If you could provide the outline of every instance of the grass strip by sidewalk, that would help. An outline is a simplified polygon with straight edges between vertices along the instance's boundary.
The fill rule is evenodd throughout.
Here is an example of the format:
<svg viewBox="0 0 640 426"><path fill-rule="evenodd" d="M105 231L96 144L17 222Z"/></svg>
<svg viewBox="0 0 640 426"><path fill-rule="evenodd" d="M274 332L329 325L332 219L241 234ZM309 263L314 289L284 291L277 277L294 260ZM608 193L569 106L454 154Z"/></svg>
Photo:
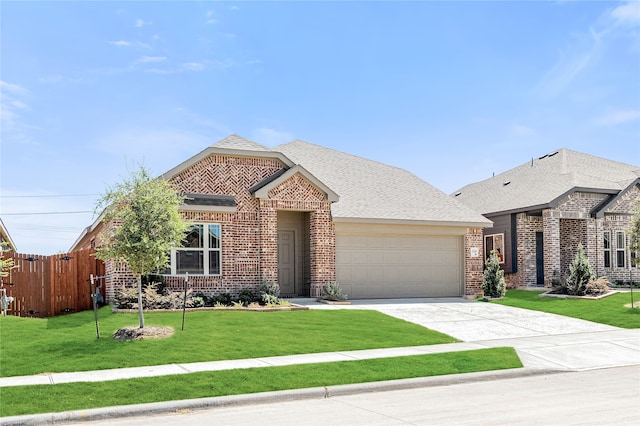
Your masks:
<svg viewBox="0 0 640 426"><path fill-rule="evenodd" d="M88 311L45 319L8 317L0 317L0 376L4 377L52 372L67 372L166 364L239 359L311 353L426 345L457 342L455 338L375 311L359 310L314 310L279 312L214 311L199 311L187 312L185 330L181 331L182 312L150 312L145 314L146 326L170 326L176 331L170 338L129 342L114 341L112 334L119 328L138 324L137 314L112 314L109 307L99 310L101 338L97 340L93 312Z"/></svg>
<svg viewBox="0 0 640 426"><path fill-rule="evenodd" d="M522 363L513 348L504 347L468 351L364 360L231 370L91 383L77 383L0 388L2 402L0 416L8 416L77 410L111 406L263 392L281 390L306 388L442 375L516 368L522 367Z"/></svg>
<svg viewBox="0 0 640 426"><path fill-rule="evenodd" d="M640 328L640 309L632 309L624 306L631 303L630 293L619 293L597 300L580 299L570 298L538 297L544 291L514 290L508 290L503 299L490 302L504 305L557 314L623 328ZM640 300L640 291L636 291L634 295L635 300Z"/></svg>

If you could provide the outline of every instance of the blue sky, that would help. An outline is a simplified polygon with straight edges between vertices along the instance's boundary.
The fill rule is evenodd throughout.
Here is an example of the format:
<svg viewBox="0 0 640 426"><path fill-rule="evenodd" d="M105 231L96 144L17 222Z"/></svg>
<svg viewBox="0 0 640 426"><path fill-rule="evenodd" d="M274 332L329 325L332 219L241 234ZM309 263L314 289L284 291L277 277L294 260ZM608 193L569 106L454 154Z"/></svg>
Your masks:
<svg viewBox="0 0 640 426"><path fill-rule="evenodd" d="M0 214L20 252L47 254L68 250L83 228L92 222L97 195L127 175L127 170L142 164L159 175L233 132L269 147L299 139L407 169L448 194L470 182L479 181L562 147L635 165L640 164L640 2L208 2L63 2L1 1L0 6L1 181ZM88 212L92 213L24 215L19 213Z"/></svg>

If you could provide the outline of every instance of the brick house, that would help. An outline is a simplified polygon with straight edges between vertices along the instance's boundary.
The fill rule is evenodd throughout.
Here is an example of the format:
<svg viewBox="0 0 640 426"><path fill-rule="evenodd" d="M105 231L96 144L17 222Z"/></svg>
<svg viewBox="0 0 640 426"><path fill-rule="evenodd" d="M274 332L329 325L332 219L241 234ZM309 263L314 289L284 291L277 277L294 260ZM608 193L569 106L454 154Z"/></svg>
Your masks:
<svg viewBox="0 0 640 426"><path fill-rule="evenodd" d="M16 251L16 247L11 237L1 218L0 221L0 244L2 244L2 250L9 251Z"/></svg>
<svg viewBox="0 0 640 426"><path fill-rule="evenodd" d="M263 280L278 282L283 296L317 297L328 282L337 281L350 298L472 296L481 294L482 254L482 228L491 224L487 219L405 170L301 141L296 141L270 149L233 134L163 174L161 178L171 181L189 198L180 210L193 225L183 247L172 250L169 283L178 287L183 278L176 278L188 271L193 289L210 295L226 292L236 296L243 288L255 288ZM112 298L116 287L133 283L126 267L107 262L107 300ZM83 232L72 249L95 247L102 223L97 221Z"/></svg>
<svg viewBox="0 0 640 426"><path fill-rule="evenodd" d="M640 271L632 265L631 259L636 255L630 252L628 231L632 215L640 197L640 167L617 162L565 149L560 149L486 180L468 185L454 193L453 197L481 213L493 222L493 226L483 229L486 254L492 249L499 253L507 282L511 286L552 286L552 280L568 275L569 267L581 242L597 277L605 276L612 282L640 281Z"/></svg>

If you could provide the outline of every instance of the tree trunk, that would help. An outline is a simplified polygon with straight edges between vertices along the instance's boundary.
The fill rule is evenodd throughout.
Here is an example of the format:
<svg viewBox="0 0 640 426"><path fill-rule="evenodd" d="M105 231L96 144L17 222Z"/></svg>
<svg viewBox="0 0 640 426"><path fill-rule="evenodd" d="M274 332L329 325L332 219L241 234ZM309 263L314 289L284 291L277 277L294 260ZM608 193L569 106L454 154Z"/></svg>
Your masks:
<svg viewBox="0 0 640 426"><path fill-rule="evenodd" d="M144 328L143 306L142 290L141 275L137 275L138 293L138 306L139 304L138 310L139 316L140 328Z"/></svg>

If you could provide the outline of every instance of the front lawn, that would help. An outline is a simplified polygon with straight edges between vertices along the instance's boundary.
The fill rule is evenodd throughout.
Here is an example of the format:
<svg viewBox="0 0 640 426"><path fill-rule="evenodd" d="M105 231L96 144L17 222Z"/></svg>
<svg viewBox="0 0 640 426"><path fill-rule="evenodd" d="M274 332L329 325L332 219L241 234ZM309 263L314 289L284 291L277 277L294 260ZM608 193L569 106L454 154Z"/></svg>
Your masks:
<svg viewBox="0 0 640 426"><path fill-rule="evenodd" d="M341 385L346 384L494 370L523 367L513 348L492 348L469 351L353 361L232 370L92 383L76 383L2 388L2 403L0 407L0 416L9 416L85 409L110 406L262 392L279 390Z"/></svg>
<svg viewBox="0 0 640 426"><path fill-rule="evenodd" d="M275 312L197 311L186 313L185 331L181 331L182 312L151 312L145 314L146 325L169 326L175 329L174 336L165 339L122 342L113 340L112 334L121 327L138 324L137 314L113 314L108 307L99 311L101 338L96 339L93 311L88 311L45 319L9 317L0 317L0 377L37 374L47 372L68 372L164 364L251 358L308 353L424 345L457 342L454 338L375 311L357 310L316 310Z"/></svg>
<svg viewBox="0 0 640 426"><path fill-rule="evenodd" d="M625 304L631 304L630 293L620 293L597 300L578 299L547 297L538 297L544 291L514 290L508 290L505 297L501 300L491 301L494 303L521 308L546 312L582 319L623 328L640 328L640 309L625 308ZM634 300L640 300L640 292L634 292Z"/></svg>

